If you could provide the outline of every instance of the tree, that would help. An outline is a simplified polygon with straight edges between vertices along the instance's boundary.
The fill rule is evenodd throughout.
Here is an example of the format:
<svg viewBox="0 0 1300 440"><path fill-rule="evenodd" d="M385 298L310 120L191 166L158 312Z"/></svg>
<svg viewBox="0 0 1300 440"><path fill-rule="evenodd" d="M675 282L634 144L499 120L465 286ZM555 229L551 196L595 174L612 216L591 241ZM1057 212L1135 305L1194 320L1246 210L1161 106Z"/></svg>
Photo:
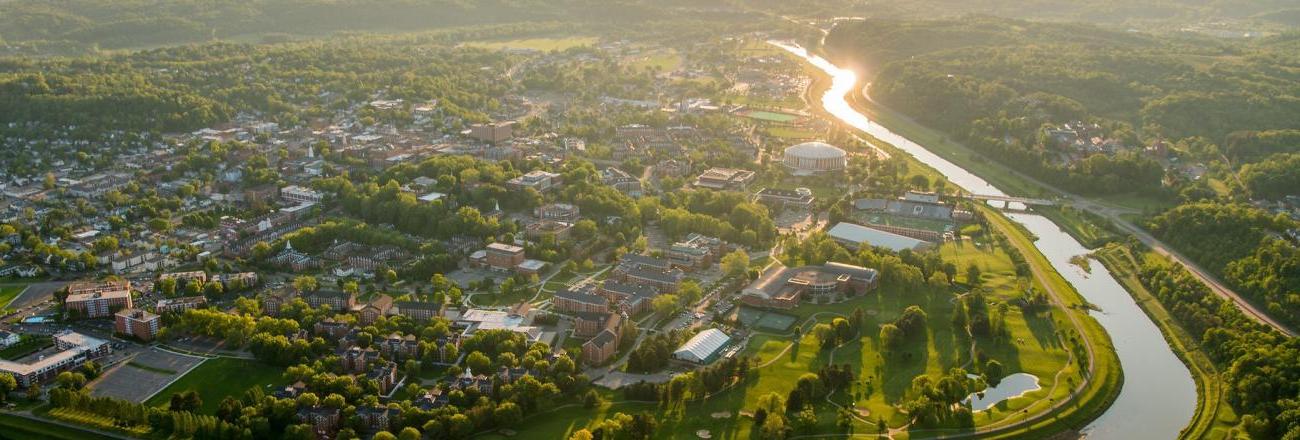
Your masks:
<svg viewBox="0 0 1300 440"><path fill-rule="evenodd" d="M486 374L490 369L492 362L490 358L485 354L475 350L468 355L465 361L467 367L472 371L482 374Z"/></svg>
<svg viewBox="0 0 1300 440"><path fill-rule="evenodd" d="M420 431L413 427L406 427L401 430L398 436L397 435L398 440L420 440L422 437Z"/></svg>
<svg viewBox="0 0 1300 440"><path fill-rule="evenodd" d="M373 435L372 440L397 440L397 437L390 433L386 431L381 431Z"/></svg>
<svg viewBox="0 0 1300 440"><path fill-rule="evenodd" d="M593 440L593 434L586 429L579 429L572 434L569 438L569 440Z"/></svg>
<svg viewBox="0 0 1300 440"><path fill-rule="evenodd" d="M655 297L652 301L652 308L654 311L662 316L669 316L676 312L679 308L679 304L678 297L673 294L665 294Z"/></svg>
<svg viewBox="0 0 1300 440"><path fill-rule="evenodd" d="M299 292L314 292L319 288L319 284L317 280L314 276L307 275L303 275L294 278L293 283L293 287Z"/></svg>
<svg viewBox="0 0 1300 440"><path fill-rule="evenodd" d="M182 392L173 394L169 403L169 410L175 412L197 412L203 403L195 390L189 390Z"/></svg>
<svg viewBox="0 0 1300 440"><path fill-rule="evenodd" d="M521 408L513 402L506 401L500 404L496 407L493 413L493 417L496 422L504 426L512 426L523 420L523 414Z"/></svg>
<svg viewBox="0 0 1300 440"><path fill-rule="evenodd" d="M978 286L982 283L981 276L981 270L976 264L972 262L967 266L966 273L967 283L972 286Z"/></svg>
<svg viewBox="0 0 1300 440"><path fill-rule="evenodd" d="M986 383L987 383L991 386L997 386L1005 374L1003 365L995 359L990 359L985 366L983 375Z"/></svg>
<svg viewBox="0 0 1300 440"><path fill-rule="evenodd" d="M0 402L6 401L9 393L17 389L18 384L15 378L10 373L0 373Z"/></svg>
<svg viewBox="0 0 1300 440"><path fill-rule="evenodd" d="M720 262L723 272L730 276L734 276L738 277L744 275L747 271L750 260L748 254L742 250L738 249L723 256Z"/></svg>

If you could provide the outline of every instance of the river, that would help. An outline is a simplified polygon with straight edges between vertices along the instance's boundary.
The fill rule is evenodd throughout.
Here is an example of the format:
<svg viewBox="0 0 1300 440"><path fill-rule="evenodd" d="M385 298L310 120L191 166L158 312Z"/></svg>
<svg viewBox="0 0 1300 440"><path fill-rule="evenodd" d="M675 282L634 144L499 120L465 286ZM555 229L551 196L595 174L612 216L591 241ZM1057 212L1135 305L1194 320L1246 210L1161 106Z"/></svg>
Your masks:
<svg viewBox="0 0 1300 440"><path fill-rule="evenodd" d="M1124 385L1114 404L1082 431L1090 438L1109 439L1139 438L1148 439L1175 439L1194 415L1197 398L1195 384L1188 369L1174 354L1156 326L1102 264L1092 260L1090 274L1068 260L1089 251L1046 217L1025 213L1015 213L1007 216L1026 227L1037 239L1034 244L1064 278L1091 303L1097 305L1102 311L1092 313L1109 334L1117 351L1124 374ZM1006 194L983 179L935 154L915 142L871 121L848 103L845 96L855 91L858 81L855 71L840 68L829 61L790 43L773 43L800 57L832 77L832 85L821 98L822 108L841 121L893 146L935 169L953 183L969 193L1002 196Z"/></svg>

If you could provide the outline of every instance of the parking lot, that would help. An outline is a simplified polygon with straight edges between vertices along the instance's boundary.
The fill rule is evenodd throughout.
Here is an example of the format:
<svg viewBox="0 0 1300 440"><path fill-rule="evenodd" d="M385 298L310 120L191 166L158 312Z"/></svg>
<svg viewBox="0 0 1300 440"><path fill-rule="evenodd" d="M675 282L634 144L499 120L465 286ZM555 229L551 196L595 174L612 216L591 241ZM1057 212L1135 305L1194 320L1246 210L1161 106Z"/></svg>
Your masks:
<svg viewBox="0 0 1300 440"><path fill-rule="evenodd" d="M92 385L92 395L114 397L136 402L142 402L201 363L205 359L198 357L173 353L154 348L140 351L133 359L118 364Z"/></svg>

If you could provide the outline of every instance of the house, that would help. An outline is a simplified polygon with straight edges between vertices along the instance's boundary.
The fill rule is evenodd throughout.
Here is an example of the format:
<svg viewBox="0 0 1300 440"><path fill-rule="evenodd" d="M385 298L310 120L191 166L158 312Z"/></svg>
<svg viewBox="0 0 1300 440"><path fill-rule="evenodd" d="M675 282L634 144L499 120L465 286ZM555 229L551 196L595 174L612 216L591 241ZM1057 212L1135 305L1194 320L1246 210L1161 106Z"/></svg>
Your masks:
<svg viewBox="0 0 1300 440"><path fill-rule="evenodd" d="M582 345L582 358L585 363L589 365L600 365L608 361L617 351L619 339L615 333L609 330L603 330Z"/></svg>
<svg viewBox="0 0 1300 440"><path fill-rule="evenodd" d="M380 353L372 348L361 349L360 347L352 346L343 353L340 358L340 363L344 371L355 373L359 373L365 371L375 362L379 360Z"/></svg>
<svg viewBox="0 0 1300 440"><path fill-rule="evenodd" d="M321 336L332 340L341 338L347 334L352 329L351 325L344 322L340 322L331 317L328 317L323 320L319 321L313 325L313 335Z"/></svg>
<svg viewBox="0 0 1300 440"><path fill-rule="evenodd" d="M262 296L262 308L264 313L269 316L275 316L279 315L281 309L296 297L295 291L288 289L268 292Z"/></svg>
<svg viewBox="0 0 1300 440"><path fill-rule="evenodd" d="M384 339L375 343L383 355L389 359L396 361L419 358L419 345L418 341L414 335L407 335L404 337L397 333L393 333Z"/></svg>

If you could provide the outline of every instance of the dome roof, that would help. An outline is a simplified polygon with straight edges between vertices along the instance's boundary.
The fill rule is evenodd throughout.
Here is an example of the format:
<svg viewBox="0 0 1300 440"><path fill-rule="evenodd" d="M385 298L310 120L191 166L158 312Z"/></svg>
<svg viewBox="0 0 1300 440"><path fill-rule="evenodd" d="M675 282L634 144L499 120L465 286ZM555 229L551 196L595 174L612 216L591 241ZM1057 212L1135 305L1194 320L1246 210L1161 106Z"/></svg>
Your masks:
<svg viewBox="0 0 1300 440"><path fill-rule="evenodd" d="M818 141L813 141L795 145L787 148L784 154L801 157L810 158L831 158L844 157L846 154L844 150L829 144Z"/></svg>

